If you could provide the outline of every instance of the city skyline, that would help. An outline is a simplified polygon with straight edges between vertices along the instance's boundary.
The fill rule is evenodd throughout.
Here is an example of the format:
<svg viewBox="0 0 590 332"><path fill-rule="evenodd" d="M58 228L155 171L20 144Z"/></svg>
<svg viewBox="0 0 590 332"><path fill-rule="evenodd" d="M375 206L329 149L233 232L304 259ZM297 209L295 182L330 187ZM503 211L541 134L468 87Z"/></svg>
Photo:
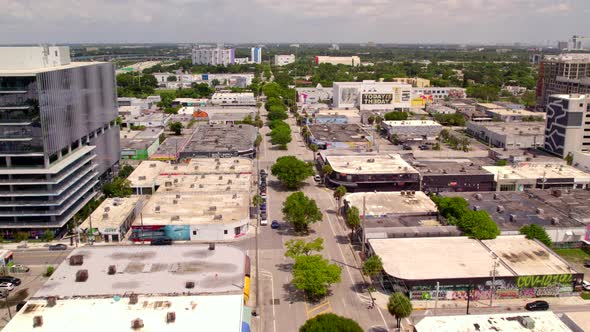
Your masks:
<svg viewBox="0 0 590 332"><path fill-rule="evenodd" d="M101 1L89 0L74 4L63 0L50 0L45 2L0 0L4 11L0 15L0 26L4 32L0 38L0 44L21 43L124 43L213 41L266 43L279 41L309 43L327 42L358 43L372 41L380 43L460 43L518 43L545 44L549 41L568 40L574 35L587 35L584 18L590 13L590 8L581 0L517 0L458 0L436 1L431 0L390 2L379 0L372 0L360 2L335 0L331 1L302 0L297 2L279 3L266 0L248 0L239 2L199 0L176 0L133 2L127 1Z"/></svg>

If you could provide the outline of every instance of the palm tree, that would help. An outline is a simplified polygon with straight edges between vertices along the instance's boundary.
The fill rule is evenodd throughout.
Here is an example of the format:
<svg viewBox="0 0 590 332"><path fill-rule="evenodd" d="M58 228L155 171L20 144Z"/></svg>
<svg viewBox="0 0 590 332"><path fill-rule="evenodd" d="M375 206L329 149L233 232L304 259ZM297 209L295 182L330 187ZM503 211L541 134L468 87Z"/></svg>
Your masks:
<svg viewBox="0 0 590 332"><path fill-rule="evenodd" d="M339 215L340 214L341 200L343 196L347 193L346 187L345 187L341 185L335 189L334 192L334 197L338 202L338 206L337 215Z"/></svg>
<svg viewBox="0 0 590 332"><path fill-rule="evenodd" d="M401 319L405 318L410 316L413 310L411 302L408 297L401 293L397 292L392 294L389 298L388 305L387 303L387 308L390 314L396 318L398 328L400 327Z"/></svg>

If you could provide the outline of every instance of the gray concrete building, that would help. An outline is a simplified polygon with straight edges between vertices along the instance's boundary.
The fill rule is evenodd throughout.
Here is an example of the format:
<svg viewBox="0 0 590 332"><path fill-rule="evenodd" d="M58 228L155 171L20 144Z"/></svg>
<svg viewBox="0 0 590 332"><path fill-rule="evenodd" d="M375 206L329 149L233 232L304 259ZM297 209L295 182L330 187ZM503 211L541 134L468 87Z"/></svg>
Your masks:
<svg viewBox="0 0 590 332"><path fill-rule="evenodd" d="M69 47L2 47L0 51L0 176L0 227L6 237L12 237L15 231L27 231L33 237L40 236L48 229L57 232L93 197L102 177L109 173L119 160L119 128L115 124L117 113L117 99L113 64L96 62L70 62Z"/></svg>
<svg viewBox="0 0 590 332"><path fill-rule="evenodd" d="M514 123L492 122L477 122L469 121L466 129L469 134L491 146L501 148L527 148L532 147L534 148L542 146L545 138L544 133L544 122L524 122Z"/></svg>

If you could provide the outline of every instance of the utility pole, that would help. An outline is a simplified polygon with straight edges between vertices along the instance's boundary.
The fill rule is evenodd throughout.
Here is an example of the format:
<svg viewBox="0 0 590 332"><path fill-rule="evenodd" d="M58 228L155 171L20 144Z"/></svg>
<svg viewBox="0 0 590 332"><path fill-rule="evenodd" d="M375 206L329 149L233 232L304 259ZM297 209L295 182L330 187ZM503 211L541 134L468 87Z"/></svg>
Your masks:
<svg viewBox="0 0 590 332"><path fill-rule="evenodd" d="M143 218L142 213L140 213L141 229L141 243L144 244L144 229Z"/></svg>
<svg viewBox="0 0 590 332"><path fill-rule="evenodd" d="M92 213L90 213L89 218L90 235L89 240L89 244L92 245L93 245L94 234L92 224Z"/></svg>
<svg viewBox="0 0 590 332"><path fill-rule="evenodd" d="M469 315L470 302L471 294L471 284L468 285L467 294L467 302L466 315Z"/></svg>
<svg viewBox="0 0 590 332"><path fill-rule="evenodd" d="M365 255L366 255L365 251L366 233L366 229L365 225L366 219L365 213L366 215L366 196L363 196L363 213L361 221L362 221L362 234L361 253L361 259L365 261Z"/></svg>
<svg viewBox="0 0 590 332"><path fill-rule="evenodd" d="M9 303L8 302L9 293L7 290L5 297L4 296L5 301L5 305L7 309L9 314L9 318L12 319L12 316Z"/></svg>
<svg viewBox="0 0 590 332"><path fill-rule="evenodd" d="M437 280L436 290L435 305L435 313L436 315L438 300L439 298L440 284Z"/></svg>
<svg viewBox="0 0 590 332"><path fill-rule="evenodd" d="M497 258L494 258L493 263L493 267L491 272L492 274L492 285L490 289L490 307L494 306L493 305L493 298L495 291L495 277L497 273L497 268L499 265Z"/></svg>

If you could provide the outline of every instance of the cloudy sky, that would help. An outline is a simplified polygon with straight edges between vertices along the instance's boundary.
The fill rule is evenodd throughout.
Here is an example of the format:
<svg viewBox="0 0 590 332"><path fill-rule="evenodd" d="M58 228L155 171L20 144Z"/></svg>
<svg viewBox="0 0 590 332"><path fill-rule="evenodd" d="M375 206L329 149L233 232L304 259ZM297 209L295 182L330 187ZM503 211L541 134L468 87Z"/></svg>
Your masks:
<svg viewBox="0 0 590 332"><path fill-rule="evenodd" d="M0 43L153 42L336 42L433 43L437 42L452 43L541 42L567 40L574 34L590 35L590 0L292 0L288 1L276 0L0 0Z"/></svg>

